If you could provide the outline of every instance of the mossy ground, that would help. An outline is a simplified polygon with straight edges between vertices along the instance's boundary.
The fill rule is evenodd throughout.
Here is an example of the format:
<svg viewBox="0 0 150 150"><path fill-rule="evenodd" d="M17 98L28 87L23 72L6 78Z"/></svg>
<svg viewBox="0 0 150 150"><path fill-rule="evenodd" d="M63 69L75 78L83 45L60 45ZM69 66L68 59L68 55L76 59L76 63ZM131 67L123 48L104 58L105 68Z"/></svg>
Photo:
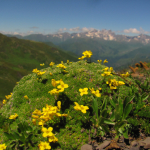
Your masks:
<svg viewBox="0 0 150 150"><path fill-rule="evenodd" d="M102 105L103 99L106 98L109 100L115 95L115 93L123 99L128 96L131 88L128 84L123 85L114 90L113 94L109 87L109 85L105 83L109 78L114 79L125 82L121 77L115 75L106 77L100 76L104 72L103 69L107 67L107 66L96 63L88 63L83 60L83 61L70 64L65 63L67 73L61 73L61 69L55 66L46 68L39 71L46 71L46 73L42 75L42 80L38 82L36 72L23 77L19 82L13 89L11 98L9 100L0 110L1 115L7 118L12 114L17 113L21 121L26 121L32 126L34 126L32 122L32 112L36 109L42 110L43 107L46 107L46 104L54 106L57 106L57 101L62 101L61 102L61 109L60 113L67 114L69 110L70 117L62 117L56 120L56 123L52 125L54 133L58 139L58 142L54 143L50 143L53 149L57 149L61 147L61 149L80 149L83 144L88 143L89 131L91 125L92 127L92 122L87 122L87 117L91 116L95 117L92 110L92 95L89 89L88 94L81 96L79 90L85 88L94 88L94 90L98 90L99 88L103 88L100 90L101 96L100 98L97 98L98 106ZM47 92L51 91L54 88L51 83L52 79L58 80L62 79L63 82L69 86L69 87L65 89L63 93L60 94L57 100L56 100L54 96ZM74 102L76 102L80 105L85 105L89 107L86 114L83 113L74 109ZM0 128L0 143L4 143L7 139L3 134L3 130L4 129ZM36 142L42 141L46 141L46 138L42 137L40 133L38 137L34 137L33 141ZM133 78L128 77L124 79L132 82L132 84L137 85ZM17 127L14 123L11 129L15 131ZM23 97L27 95L29 99L28 101ZM86 130L82 134L81 132L82 128ZM34 146L37 148L38 143ZM109 105L109 104L107 108L110 109ZM150 98L148 101L150 102ZM49 74L52 73L52 75Z"/></svg>

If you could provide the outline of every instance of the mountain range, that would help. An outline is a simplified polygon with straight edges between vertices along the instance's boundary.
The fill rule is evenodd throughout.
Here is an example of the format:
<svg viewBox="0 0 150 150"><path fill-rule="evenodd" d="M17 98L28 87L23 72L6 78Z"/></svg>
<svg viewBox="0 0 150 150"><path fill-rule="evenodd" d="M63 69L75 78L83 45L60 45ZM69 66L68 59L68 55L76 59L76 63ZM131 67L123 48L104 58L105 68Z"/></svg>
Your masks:
<svg viewBox="0 0 150 150"><path fill-rule="evenodd" d="M52 46L67 52L71 54L76 54L74 55L82 56L83 51L87 50L91 50L93 52L92 59L95 62L100 59L104 60L105 59L109 60L108 61L107 67L112 67L117 70L119 70L126 67L130 64L130 65L133 64L140 59L140 61L145 61L150 60L150 36L142 34L141 34L137 36L133 36L117 35L113 32L110 30L94 30L92 31L77 33L71 33L71 34L67 32L63 33L53 34L41 35L43 34L33 34L25 36L17 35L12 35L8 34L5 36L11 37L15 37L19 39L23 39L35 41L42 42L50 46Z"/></svg>
<svg viewBox="0 0 150 150"><path fill-rule="evenodd" d="M37 41L44 42L51 42L55 44L56 45L62 43L60 42L64 42L69 39L76 38L85 38L90 37L92 39L98 39L103 40L101 39L108 41L129 42L139 42L145 44L149 44L150 42L150 36L143 34L141 34L137 36L133 36L117 35L113 32L110 30L98 30L94 29L94 30L86 32L76 33L69 33L67 32L55 34L49 34L45 35L39 34L33 34L25 36L17 35L6 34L6 36L11 37L13 36L18 38L21 39L25 39Z"/></svg>

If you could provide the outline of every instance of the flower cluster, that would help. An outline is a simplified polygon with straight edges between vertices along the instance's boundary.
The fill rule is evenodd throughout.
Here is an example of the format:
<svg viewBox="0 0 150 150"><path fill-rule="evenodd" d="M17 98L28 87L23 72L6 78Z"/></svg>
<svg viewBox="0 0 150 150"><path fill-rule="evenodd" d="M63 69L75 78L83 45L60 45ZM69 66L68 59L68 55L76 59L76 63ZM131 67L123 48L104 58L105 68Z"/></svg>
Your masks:
<svg viewBox="0 0 150 150"><path fill-rule="evenodd" d="M4 105L5 103L6 105L7 101L8 100L11 98L12 94L11 92L10 95L5 95L6 99L7 99L6 101L4 98L3 103Z"/></svg>
<svg viewBox="0 0 150 150"><path fill-rule="evenodd" d="M38 125L42 126L42 127L41 131L43 132L42 136L44 137L48 137L48 141L51 142L57 142L58 140L52 132L53 128L51 127L48 128L48 129L44 127L45 123L49 121L54 119L55 115L57 117L62 117L62 116L66 117L69 115L67 114L61 114L57 112L60 111L61 107L61 101L57 101L57 106L52 107L54 106L48 105L46 103L46 107L47 108L43 107L43 112L37 109L32 113L32 117L34 118L32 121L33 124L36 125L38 120ZM55 81L55 79L52 79L51 84L52 82L53 87L56 87L57 85L57 89L55 88L47 93L51 93L49 94L54 95L58 97L60 92L64 92L65 88L66 88L70 87L62 81L62 79ZM121 85L125 84L124 82L120 81L116 81L115 79L111 79L109 78L107 82L106 80L106 84L109 84L111 90L112 89L116 89L116 87ZM75 106L74 105L74 109L83 112L81 113L86 113L86 109L87 110L90 108L87 106L80 105L76 102L74 102ZM43 150L46 149L51 149L51 146L46 142L41 142L40 140L39 148ZM110 66L110 71L107 70L109 69L108 67L104 69L103 68L104 73L100 75L105 76L112 76L113 68L111 67ZM81 60L85 58L85 57L90 58L92 54L93 55L91 51L86 51L81 54L85 55L80 58ZM102 89L100 87L99 90L94 91L96 90L89 88L92 94L97 97L101 97L101 95L98 91ZM85 95L83 94L88 94L88 89L87 87L82 89L80 87L79 91L81 96ZM38 68L32 70L32 72L37 73L38 76L41 76L47 71L43 72L36 69ZM68 68L64 66L63 61L60 62L62 63L56 66L62 69ZM8 118L10 119L14 119L19 116L15 113L15 115L12 115ZM0 146L1 149L6 149L6 147L4 144ZM95 110L96 111L97 111L96 106L97 108L97 105L94 100L95 106L94 104ZM52 62L49 64L51 68L54 64L53 62ZM130 74L126 73L125 76L123 73L122 76L126 77ZM9 95L5 97L8 99L12 96L10 95ZM108 62L106 58L103 63L107 63ZM24 96L25 99L29 99L27 95ZM101 60L96 60L100 63L103 61ZM40 64L40 66L44 66L44 62L43 64ZM67 60L67 64L69 64L69 60ZM52 75L52 73L49 74ZM4 100L3 103L5 102Z"/></svg>

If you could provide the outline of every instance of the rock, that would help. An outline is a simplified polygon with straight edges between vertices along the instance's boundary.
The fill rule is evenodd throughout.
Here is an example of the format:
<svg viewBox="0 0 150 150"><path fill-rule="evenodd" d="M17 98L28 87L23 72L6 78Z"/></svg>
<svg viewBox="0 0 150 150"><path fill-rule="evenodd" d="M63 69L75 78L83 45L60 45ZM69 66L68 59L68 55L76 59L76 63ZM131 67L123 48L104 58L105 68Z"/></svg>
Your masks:
<svg viewBox="0 0 150 150"><path fill-rule="evenodd" d="M88 144L86 144L82 146L81 149L82 150L92 150L92 146Z"/></svg>
<svg viewBox="0 0 150 150"><path fill-rule="evenodd" d="M110 150L114 149L116 150L116 149L120 150L118 149L123 150L141 150L139 149L146 150L150 150L150 137L146 137L143 141L143 139L139 140L132 140L134 139L130 137L129 140L129 145L126 143L123 137L121 137L118 139L118 143L117 141L112 139L113 140L107 140L111 138L105 138L106 140L102 143L98 145L96 141L93 145L86 144L81 147L81 150L108 150L112 149Z"/></svg>

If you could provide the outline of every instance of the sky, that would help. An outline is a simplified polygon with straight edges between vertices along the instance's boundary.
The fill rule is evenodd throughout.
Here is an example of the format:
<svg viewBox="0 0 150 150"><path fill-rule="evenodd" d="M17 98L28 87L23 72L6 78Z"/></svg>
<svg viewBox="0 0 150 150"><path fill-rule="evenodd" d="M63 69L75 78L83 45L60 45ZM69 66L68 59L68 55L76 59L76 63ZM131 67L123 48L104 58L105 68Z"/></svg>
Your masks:
<svg viewBox="0 0 150 150"><path fill-rule="evenodd" d="M32 34L41 34L45 35L50 34L65 33L63 32L73 33L77 33L91 31L95 29L98 30L110 30L116 34L120 34L130 36L136 36L142 34L150 35L150 0L0 0L0 33L5 34L18 34L24 36Z"/></svg>

